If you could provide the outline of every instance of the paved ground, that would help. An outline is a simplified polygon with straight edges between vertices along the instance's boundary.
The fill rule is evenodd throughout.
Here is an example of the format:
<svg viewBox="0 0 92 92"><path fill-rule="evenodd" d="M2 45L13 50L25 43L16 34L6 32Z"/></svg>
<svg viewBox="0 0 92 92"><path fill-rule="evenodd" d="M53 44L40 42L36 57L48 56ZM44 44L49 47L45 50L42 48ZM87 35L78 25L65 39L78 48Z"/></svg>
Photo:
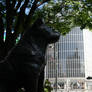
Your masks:
<svg viewBox="0 0 92 92"><path fill-rule="evenodd" d="M53 90L52 92L92 92L92 90L76 90L70 91L58 90L57 91Z"/></svg>

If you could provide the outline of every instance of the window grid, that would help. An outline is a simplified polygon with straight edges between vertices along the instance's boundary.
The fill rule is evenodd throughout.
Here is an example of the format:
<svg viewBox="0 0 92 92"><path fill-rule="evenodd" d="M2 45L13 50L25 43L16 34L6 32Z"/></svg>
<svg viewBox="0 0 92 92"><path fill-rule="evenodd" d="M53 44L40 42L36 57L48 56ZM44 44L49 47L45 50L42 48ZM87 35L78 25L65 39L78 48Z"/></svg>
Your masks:
<svg viewBox="0 0 92 92"><path fill-rule="evenodd" d="M54 45L53 49L51 48L50 47L48 51L47 52L47 59L46 57L47 63L45 77L48 78L55 78L56 76L57 75L57 77L85 77L85 72L84 57L84 46L83 35L83 31L80 30L78 26L77 28L72 29L72 31L68 34L65 36L61 36L59 41L55 44ZM51 54L53 57L53 61L52 63L49 61L48 54ZM56 73L57 70L57 74Z"/></svg>

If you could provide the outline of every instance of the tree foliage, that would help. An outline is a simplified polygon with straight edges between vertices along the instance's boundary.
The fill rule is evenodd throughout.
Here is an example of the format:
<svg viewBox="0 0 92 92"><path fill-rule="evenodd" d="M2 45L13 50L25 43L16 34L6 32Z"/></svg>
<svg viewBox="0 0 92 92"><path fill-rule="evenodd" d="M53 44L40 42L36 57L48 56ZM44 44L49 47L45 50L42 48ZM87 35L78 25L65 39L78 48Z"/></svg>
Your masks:
<svg viewBox="0 0 92 92"><path fill-rule="evenodd" d="M59 31L64 35L69 32L72 27L79 26L82 28L80 29L87 28L92 29L92 1L90 0L0 0L0 59L2 55L4 57L7 53L14 45L16 42L16 38L21 36L18 35L22 35L32 24L35 19L40 16L44 18L46 24L55 29ZM6 36L3 35L6 33ZM5 37L7 38L4 38Z"/></svg>
<svg viewBox="0 0 92 92"><path fill-rule="evenodd" d="M51 0L48 5L47 3L43 8L41 12L42 12L43 16L45 19L46 23L50 26L51 26L55 29L58 30L64 35L69 32L71 28L76 26L80 26L81 29L87 28L92 29L92 1L90 0Z"/></svg>

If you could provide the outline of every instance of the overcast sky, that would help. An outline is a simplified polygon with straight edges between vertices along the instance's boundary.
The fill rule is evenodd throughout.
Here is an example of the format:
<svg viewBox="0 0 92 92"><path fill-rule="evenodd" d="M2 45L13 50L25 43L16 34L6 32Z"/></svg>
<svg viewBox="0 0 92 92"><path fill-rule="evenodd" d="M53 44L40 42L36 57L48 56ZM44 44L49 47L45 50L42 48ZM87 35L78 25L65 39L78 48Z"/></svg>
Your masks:
<svg viewBox="0 0 92 92"><path fill-rule="evenodd" d="M92 32L86 29L84 31L83 29L84 35L84 44L85 58L85 66L86 64L85 68L86 72L86 76L92 76Z"/></svg>

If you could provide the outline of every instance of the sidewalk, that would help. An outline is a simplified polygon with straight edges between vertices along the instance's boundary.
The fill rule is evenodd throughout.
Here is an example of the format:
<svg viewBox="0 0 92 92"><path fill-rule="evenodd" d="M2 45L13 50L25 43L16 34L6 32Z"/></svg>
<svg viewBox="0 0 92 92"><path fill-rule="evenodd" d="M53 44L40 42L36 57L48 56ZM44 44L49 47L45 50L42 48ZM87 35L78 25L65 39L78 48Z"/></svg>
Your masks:
<svg viewBox="0 0 92 92"><path fill-rule="evenodd" d="M57 92L92 92L92 90L75 90L71 91L61 90L57 90ZM54 89L52 92L56 92Z"/></svg>

